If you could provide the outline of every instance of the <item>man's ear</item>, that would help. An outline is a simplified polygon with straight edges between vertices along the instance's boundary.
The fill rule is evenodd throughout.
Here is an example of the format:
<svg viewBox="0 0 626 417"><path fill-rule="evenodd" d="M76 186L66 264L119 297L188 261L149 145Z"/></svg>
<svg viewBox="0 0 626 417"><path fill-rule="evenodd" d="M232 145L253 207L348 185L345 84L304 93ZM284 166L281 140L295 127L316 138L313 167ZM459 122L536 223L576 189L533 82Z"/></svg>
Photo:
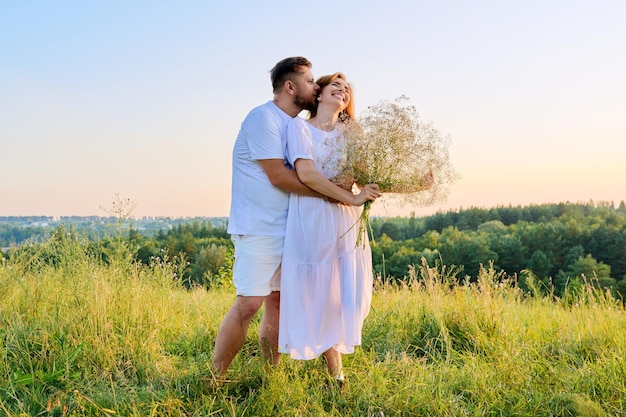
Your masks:
<svg viewBox="0 0 626 417"><path fill-rule="evenodd" d="M286 92L290 94L294 94L295 92L295 87L292 81L291 80L287 80L285 83L284 88Z"/></svg>

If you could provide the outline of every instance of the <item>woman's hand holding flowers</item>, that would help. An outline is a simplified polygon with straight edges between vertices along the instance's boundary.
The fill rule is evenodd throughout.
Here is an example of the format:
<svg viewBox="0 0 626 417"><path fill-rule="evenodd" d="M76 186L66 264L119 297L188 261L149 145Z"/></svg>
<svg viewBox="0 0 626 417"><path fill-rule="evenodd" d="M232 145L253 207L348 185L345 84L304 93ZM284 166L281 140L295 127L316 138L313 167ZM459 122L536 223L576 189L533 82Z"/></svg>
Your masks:
<svg viewBox="0 0 626 417"><path fill-rule="evenodd" d="M355 200L353 205L360 206L364 204L369 201L374 201L381 196L378 185L376 184L367 184L362 188L360 193L355 196Z"/></svg>

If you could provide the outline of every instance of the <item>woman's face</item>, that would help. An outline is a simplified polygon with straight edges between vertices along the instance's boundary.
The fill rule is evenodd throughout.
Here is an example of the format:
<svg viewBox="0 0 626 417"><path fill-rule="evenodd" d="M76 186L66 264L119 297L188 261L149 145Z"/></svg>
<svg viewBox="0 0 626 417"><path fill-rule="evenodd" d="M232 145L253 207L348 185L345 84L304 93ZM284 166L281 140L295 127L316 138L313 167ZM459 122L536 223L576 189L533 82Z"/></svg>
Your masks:
<svg viewBox="0 0 626 417"><path fill-rule="evenodd" d="M344 110L350 102L351 97L350 94L350 88L347 82L341 78L337 78L324 88L320 96L320 104L335 105L339 106L339 111Z"/></svg>

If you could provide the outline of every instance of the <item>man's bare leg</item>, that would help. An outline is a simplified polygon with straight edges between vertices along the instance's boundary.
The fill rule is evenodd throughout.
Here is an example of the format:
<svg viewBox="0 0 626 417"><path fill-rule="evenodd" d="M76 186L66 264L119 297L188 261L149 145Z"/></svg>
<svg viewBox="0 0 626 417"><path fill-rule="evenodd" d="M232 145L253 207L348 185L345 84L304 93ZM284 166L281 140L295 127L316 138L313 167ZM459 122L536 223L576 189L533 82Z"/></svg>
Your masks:
<svg viewBox="0 0 626 417"><path fill-rule="evenodd" d="M270 364L277 365L280 360L280 354L278 350L279 310L280 304L280 292L276 291L271 293L265 299L265 303L263 315L259 332L259 343L263 354Z"/></svg>
<svg viewBox="0 0 626 417"><path fill-rule="evenodd" d="M260 296L238 296L230 309L226 314L223 319L217 334L213 356L213 366L221 381L225 379L227 370L236 355L242 347L246 338L250 322L263 303L266 297Z"/></svg>

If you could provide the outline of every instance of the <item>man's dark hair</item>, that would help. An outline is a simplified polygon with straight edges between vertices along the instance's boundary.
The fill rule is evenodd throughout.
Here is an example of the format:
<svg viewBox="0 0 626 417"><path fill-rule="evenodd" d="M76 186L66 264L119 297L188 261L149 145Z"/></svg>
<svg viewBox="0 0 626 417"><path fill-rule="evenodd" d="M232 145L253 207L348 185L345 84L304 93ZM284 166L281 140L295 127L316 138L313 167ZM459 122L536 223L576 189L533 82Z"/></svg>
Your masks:
<svg viewBox="0 0 626 417"><path fill-rule="evenodd" d="M292 57L286 58L278 62L270 71L273 90L274 93L279 92L282 88L287 80L292 80L300 67L304 66L310 68L312 67L312 63L305 57L297 56L299 57Z"/></svg>

